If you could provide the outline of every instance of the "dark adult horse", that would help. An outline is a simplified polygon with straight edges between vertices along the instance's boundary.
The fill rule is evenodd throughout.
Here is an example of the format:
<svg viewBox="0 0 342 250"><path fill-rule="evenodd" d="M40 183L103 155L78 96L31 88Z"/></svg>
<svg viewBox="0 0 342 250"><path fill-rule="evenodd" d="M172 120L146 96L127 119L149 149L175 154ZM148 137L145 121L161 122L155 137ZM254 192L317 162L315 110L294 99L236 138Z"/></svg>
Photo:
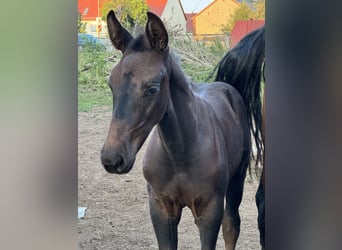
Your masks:
<svg viewBox="0 0 342 250"><path fill-rule="evenodd" d="M161 20L155 15L149 12L145 33L135 38L124 29L111 11L106 18L110 38L114 46L124 54L112 71L109 82L113 95L113 108L112 119L107 137L101 152L101 159L105 169L110 173L123 174L131 170L137 153L152 130L151 139L144 157L143 171L147 184L151 218L160 249L177 249L177 229L181 216L182 208L186 206L190 208L199 229L202 249L215 249L218 234L221 223L226 249L234 249L240 230L240 219L238 209L242 198L243 186L247 168L250 162L251 140L249 121L245 104L255 107L248 99L244 101L239 92L243 93L241 86L249 91L249 85L255 87L247 82L235 88L227 83L219 82L208 84L191 84L169 50L167 32ZM225 197L227 206L223 206ZM256 67L256 72L261 69Z"/></svg>
<svg viewBox="0 0 342 250"><path fill-rule="evenodd" d="M264 161L261 157L265 157L264 151L265 133L265 91L263 97L263 105L261 104L260 89L261 75L263 71L258 71L264 63L265 49L265 26L248 34L233 48L222 58L217 67L217 73L214 81L221 81L230 83L240 91L247 106L247 113L249 114L248 121L254 137L257 150L256 157L256 164L261 163L264 165ZM256 196L256 201L258 209L258 223L260 235L260 243L263 249L265 249L265 166L262 170L261 178Z"/></svg>

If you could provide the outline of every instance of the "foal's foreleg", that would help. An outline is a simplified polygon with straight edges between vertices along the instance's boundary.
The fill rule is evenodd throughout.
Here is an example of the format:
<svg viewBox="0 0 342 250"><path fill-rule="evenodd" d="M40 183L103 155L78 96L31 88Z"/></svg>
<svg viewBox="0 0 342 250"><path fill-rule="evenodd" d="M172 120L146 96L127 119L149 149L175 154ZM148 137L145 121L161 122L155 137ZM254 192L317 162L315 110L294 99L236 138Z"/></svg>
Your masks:
<svg viewBox="0 0 342 250"><path fill-rule="evenodd" d="M224 213L224 217L222 221L222 227L223 235L225 243L225 249L228 250L234 250L236 246L237 241L240 231L240 219L239 214L238 212L234 212L234 213L230 211L229 212L227 208L226 209Z"/></svg>
<svg viewBox="0 0 342 250"><path fill-rule="evenodd" d="M148 186L150 213L154 230L157 238L158 244L160 250L172 250L177 249L178 239L177 228L180 220L181 214L181 208L172 203L172 201L167 198L158 198L155 194L150 186Z"/></svg>
<svg viewBox="0 0 342 250"><path fill-rule="evenodd" d="M216 195L208 202L204 202L199 200L195 200L194 205L192 209L193 214L195 218L195 222L199 229L201 242L201 250L213 250L216 248L216 244L219 231L223 214L224 198Z"/></svg>

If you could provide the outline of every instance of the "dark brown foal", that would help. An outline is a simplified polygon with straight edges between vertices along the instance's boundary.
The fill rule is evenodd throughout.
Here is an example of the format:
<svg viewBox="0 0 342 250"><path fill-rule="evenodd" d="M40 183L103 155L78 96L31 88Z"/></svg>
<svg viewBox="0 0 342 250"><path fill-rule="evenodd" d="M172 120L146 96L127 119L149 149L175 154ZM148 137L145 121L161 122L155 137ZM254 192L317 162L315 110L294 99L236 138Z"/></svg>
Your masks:
<svg viewBox="0 0 342 250"><path fill-rule="evenodd" d="M182 209L186 206L191 209L199 230L202 249L215 249L218 233L222 223L226 249L234 249L240 230L240 219L238 209L241 202L244 180L249 162L251 138L247 112L244 101L239 92L229 84L222 82L206 84L196 84L190 83L170 51L168 44L168 34L163 23L156 15L149 13L145 33L134 38L124 29L111 11L107 16L108 31L113 45L123 53L121 60L112 71L109 82L113 95L113 108L112 119L107 137L102 150L101 159L106 170L111 173L122 174L129 172L133 165L136 154L150 133L151 137L143 162L143 171L147 184L151 218L160 249L177 249L177 228L181 217Z"/></svg>

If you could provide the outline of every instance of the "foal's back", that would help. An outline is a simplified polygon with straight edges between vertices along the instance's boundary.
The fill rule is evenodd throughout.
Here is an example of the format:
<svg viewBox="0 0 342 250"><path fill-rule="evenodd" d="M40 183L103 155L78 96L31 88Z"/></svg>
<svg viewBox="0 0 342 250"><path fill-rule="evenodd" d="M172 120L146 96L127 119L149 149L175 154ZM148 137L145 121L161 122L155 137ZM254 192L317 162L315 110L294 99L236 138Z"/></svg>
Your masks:
<svg viewBox="0 0 342 250"><path fill-rule="evenodd" d="M246 112L246 108L243 99L237 90L229 84L222 82L209 83L193 84L194 93L200 97L202 101L206 103L211 112L215 113L217 123L214 125L219 126L228 144L226 146L232 168L238 168L243 152L240 152L239 148L242 148L246 151L250 150L250 140L249 129Z"/></svg>

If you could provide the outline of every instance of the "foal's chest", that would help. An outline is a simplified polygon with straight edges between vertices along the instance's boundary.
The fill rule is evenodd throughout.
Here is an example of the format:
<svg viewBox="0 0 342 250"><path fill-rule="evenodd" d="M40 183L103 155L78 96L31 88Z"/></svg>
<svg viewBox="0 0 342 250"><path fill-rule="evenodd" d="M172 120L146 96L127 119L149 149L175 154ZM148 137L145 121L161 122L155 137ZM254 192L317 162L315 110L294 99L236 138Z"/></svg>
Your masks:
<svg viewBox="0 0 342 250"><path fill-rule="evenodd" d="M145 165L143 169L145 178L152 188L155 194L163 199L167 197L167 199L182 206L192 207L196 199L202 199L207 200L207 197L211 197L216 185L221 181L219 179L222 175L218 169L209 171L202 173L195 171L173 168L154 167Z"/></svg>

